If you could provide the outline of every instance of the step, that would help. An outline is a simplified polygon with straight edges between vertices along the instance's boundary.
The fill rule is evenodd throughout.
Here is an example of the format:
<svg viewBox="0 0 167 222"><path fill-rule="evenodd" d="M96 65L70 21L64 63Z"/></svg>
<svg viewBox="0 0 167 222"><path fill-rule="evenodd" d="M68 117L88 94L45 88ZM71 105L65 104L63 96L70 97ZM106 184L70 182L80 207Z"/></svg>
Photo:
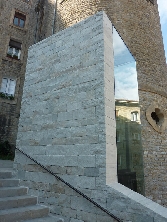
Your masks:
<svg viewBox="0 0 167 222"><path fill-rule="evenodd" d="M23 187L19 186L21 187L6 187L0 188L0 198L8 197L17 196L26 195L28 191L28 188L27 187Z"/></svg>
<svg viewBox="0 0 167 222"><path fill-rule="evenodd" d="M55 216L57 215L53 216L52 214L47 217L33 219L24 221L25 222L63 222L68 221L64 219L59 215Z"/></svg>
<svg viewBox="0 0 167 222"><path fill-rule="evenodd" d="M12 178L12 171L5 171L7 172L3 171L0 171L0 177L1 179Z"/></svg>
<svg viewBox="0 0 167 222"><path fill-rule="evenodd" d="M0 179L0 187L17 187L19 184L20 180L18 179Z"/></svg>
<svg viewBox="0 0 167 222"><path fill-rule="evenodd" d="M0 160L0 168L13 168L13 162L15 161L7 160Z"/></svg>
<svg viewBox="0 0 167 222"><path fill-rule="evenodd" d="M8 210L1 210L0 213L0 221L3 222L16 222L28 220L41 217L45 217L47 216L49 212L49 208L44 206L38 205L34 205L36 206L32 206L17 208L10 209Z"/></svg>
<svg viewBox="0 0 167 222"><path fill-rule="evenodd" d="M20 196L10 197L0 198L0 210L3 210L13 208L23 207L27 206L36 205L37 203L37 197L25 195L24 196Z"/></svg>

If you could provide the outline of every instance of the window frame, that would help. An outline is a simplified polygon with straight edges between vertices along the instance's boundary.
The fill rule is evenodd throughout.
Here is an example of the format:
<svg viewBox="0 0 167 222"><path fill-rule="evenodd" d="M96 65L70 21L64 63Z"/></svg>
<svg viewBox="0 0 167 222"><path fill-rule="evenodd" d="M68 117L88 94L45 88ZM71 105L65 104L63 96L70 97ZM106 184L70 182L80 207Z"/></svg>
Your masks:
<svg viewBox="0 0 167 222"><path fill-rule="evenodd" d="M8 96L13 96L14 97L16 89L16 80L12 78L4 77L3 77L1 81L1 85L0 92ZM10 94L10 92L12 89L11 88L13 87L14 88L12 94L11 92ZM12 86L12 83L11 85L12 81L14 83L14 87ZM4 83L4 80L6 80L6 83ZM5 86L2 85L5 84Z"/></svg>
<svg viewBox="0 0 167 222"><path fill-rule="evenodd" d="M139 112L138 111L135 111L131 112L131 121L134 122L135 122L139 121Z"/></svg>
<svg viewBox="0 0 167 222"><path fill-rule="evenodd" d="M21 52L22 44L19 42L15 40L11 39L10 40L8 45L7 56L8 57L13 59L20 60L21 58Z"/></svg>
<svg viewBox="0 0 167 222"><path fill-rule="evenodd" d="M26 20L26 15L20 12L16 11L15 12L13 20L13 25L20 28L24 29ZM18 24L15 23L15 19L17 18L18 20ZM22 20L24 22L22 27L21 22Z"/></svg>
<svg viewBox="0 0 167 222"><path fill-rule="evenodd" d="M140 134L138 133L133 133L133 140L135 140L139 141L140 139Z"/></svg>

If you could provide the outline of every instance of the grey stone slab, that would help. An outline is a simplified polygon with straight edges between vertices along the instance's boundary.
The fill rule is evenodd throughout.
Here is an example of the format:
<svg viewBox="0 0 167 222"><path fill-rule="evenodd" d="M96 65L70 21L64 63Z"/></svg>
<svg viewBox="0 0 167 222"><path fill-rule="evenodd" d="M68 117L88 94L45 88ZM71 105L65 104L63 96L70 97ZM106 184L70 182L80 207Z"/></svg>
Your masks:
<svg viewBox="0 0 167 222"><path fill-rule="evenodd" d="M1 198L8 197L17 196L26 195L28 190L28 188L24 187L4 187L6 188L2 187L4 188L0 188L0 196Z"/></svg>
<svg viewBox="0 0 167 222"><path fill-rule="evenodd" d="M13 168L13 161L9 160L0 160L0 168Z"/></svg>
<svg viewBox="0 0 167 222"><path fill-rule="evenodd" d="M16 186L14 187L18 186L18 185L20 181L21 180L15 179L0 179L0 187L9 187Z"/></svg>
<svg viewBox="0 0 167 222"><path fill-rule="evenodd" d="M31 219L41 217L47 216L49 212L49 209L47 207L36 205L37 206L32 206L17 208L10 209L10 211L8 210L2 210L0 213L0 221L4 222L6 221L11 222L15 221Z"/></svg>
<svg viewBox="0 0 167 222"><path fill-rule="evenodd" d="M29 196L25 195L27 196L18 196L10 197L0 198L0 210L10 209L11 208L15 208L22 207L30 205L36 205L37 203L37 197Z"/></svg>

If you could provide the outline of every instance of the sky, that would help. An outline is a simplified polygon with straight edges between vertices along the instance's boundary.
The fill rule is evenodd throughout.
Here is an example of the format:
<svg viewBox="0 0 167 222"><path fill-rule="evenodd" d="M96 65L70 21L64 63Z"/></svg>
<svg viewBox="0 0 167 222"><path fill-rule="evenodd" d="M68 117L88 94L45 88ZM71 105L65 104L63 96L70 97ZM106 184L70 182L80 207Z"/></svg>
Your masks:
<svg viewBox="0 0 167 222"><path fill-rule="evenodd" d="M136 65L135 61L133 57L115 29L113 29L113 36L114 56L114 66L115 86L115 99L132 100L138 100L138 87L137 76ZM158 4L160 19L164 45L166 60L167 62L167 0L157 0Z"/></svg>
<svg viewBox="0 0 167 222"><path fill-rule="evenodd" d="M166 60L167 62L167 0L157 0L159 13L160 17L161 27L163 38L164 46L165 50Z"/></svg>
<svg viewBox="0 0 167 222"><path fill-rule="evenodd" d="M136 64L135 60L131 54L121 38L117 32L115 28L113 28L113 38L114 58L114 66L115 86L115 97L116 99L129 100L138 100L138 86L137 77Z"/></svg>

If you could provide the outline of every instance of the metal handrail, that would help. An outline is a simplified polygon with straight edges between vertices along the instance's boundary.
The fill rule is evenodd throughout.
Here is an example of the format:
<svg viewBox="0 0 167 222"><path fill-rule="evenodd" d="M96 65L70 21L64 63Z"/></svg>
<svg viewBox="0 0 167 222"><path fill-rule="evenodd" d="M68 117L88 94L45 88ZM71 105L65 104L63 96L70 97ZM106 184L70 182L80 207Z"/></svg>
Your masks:
<svg viewBox="0 0 167 222"><path fill-rule="evenodd" d="M50 170L48 169L43 165L36 160L32 158L32 157L27 154L22 150L16 147L14 148L19 151L30 159L42 168L46 170L46 171L52 175L58 180L59 180L65 184L79 194L84 198L88 200L88 201L92 203L97 207L99 208L107 214L116 220L116 221L121 222L123 221L117 217L110 212L106 209L104 208L92 199L90 198L86 195L76 188L74 187L63 179L54 173Z"/></svg>

